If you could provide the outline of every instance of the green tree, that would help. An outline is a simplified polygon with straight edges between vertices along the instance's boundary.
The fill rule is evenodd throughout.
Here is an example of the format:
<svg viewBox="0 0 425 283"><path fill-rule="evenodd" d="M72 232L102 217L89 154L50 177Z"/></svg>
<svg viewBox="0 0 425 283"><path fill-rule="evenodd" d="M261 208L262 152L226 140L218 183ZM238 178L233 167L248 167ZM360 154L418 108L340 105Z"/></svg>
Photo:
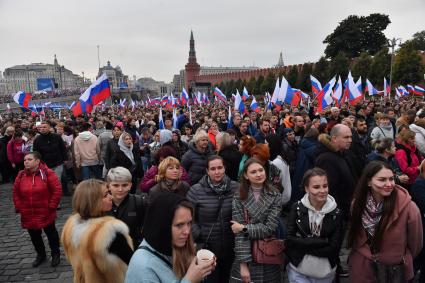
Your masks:
<svg viewBox="0 0 425 283"><path fill-rule="evenodd" d="M262 84L261 83L260 89L260 93L263 94L266 92L268 92L272 93L274 89L276 82L276 78L273 72L269 72Z"/></svg>
<svg viewBox="0 0 425 283"><path fill-rule="evenodd" d="M311 90L311 85L310 76L313 72L313 64L311 63L304 63L302 66L302 68L298 78L297 85L302 90L306 92Z"/></svg>
<svg viewBox="0 0 425 283"><path fill-rule="evenodd" d="M372 55L378 51L387 44L387 40L383 32L391 21L387 15L381 14L371 14L367 17L361 16L351 15L339 23L339 24L331 34L326 37L323 43L327 44L325 51L326 58L332 58L338 55L339 52L344 52L348 58L354 58L359 56L362 51Z"/></svg>
<svg viewBox="0 0 425 283"><path fill-rule="evenodd" d="M423 30L423 31L415 33L413 36L413 38L411 41L413 45L414 49L418 50L425 51L425 30Z"/></svg>
<svg viewBox="0 0 425 283"><path fill-rule="evenodd" d="M254 76L252 76L249 80L246 86L249 93L253 93L255 89L256 84L256 80Z"/></svg>
<svg viewBox="0 0 425 283"><path fill-rule="evenodd" d="M298 77L299 74L298 69L296 65L295 65L291 67L287 74L286 78L288 82L291 87L297 87L297 83Z"/></svg>
<svg viewBox="0 0 425 283"><path fill-rule="evenodd" d="M220 90L224 93L226 92L226 85L224 81L221 81L219 85L218 86Z"/></svg>
<svg viewBox="0 0 425 283"><path fill-rule="evenodd" d="M261 84L262 84L264 80L264 76L261 75L257 78L255 87L253 91L253 94L262 94L261 89Z"/></svg>
<svg viewBox="0 0 425 283"><path fill-rule="evenodd" d="M314 64L313 72L313 76L317 78L322 84L326 81L326 82L330 79L329 70L329 62L325 57L321 57L318 62Z"/></svg>
<svg viewBox="0 0 425 283"><path fill-rule="evenodd" d="M385 77L389 78L391 62L391 56L388 52L388 48L386 47L385 47L375 54L371 65L368 78L373 84L382 85L383 83L383 78Z"/></svg>
<svg viewBox="0 0 425 283"><path fill-rule="evenodd" d="M372 59L370 55L369 55L365 52L363 52L356 60L354 65L352 69L352 74L355 78L360 76L364 79L368 78L371 65L372 65Z"/></svg>
<svg viewBox="0 0 425 283"><path fill-rule="evenodd" d="M242 92L244 86L242 81L243 80L239 78L237 81L235 81L234 87L236 92L236 89L240 91L238 92Z"/></svg>
<svg viewBox="0 0 425 283"><path fill-rule="evenodd" d="M345 54L343 52L339 52L338 55L333 58L330 63L329 72L330 76L340 75L341 77L345 77L348 75L349 67L349 61Z"/></svg>
<svg viewBox="0 0 425 283"><path fill-rule="evenodd" d="M416 83L422 80L424 70L424 66L419 55L412 42L405 42L399 50L394 62L393 71L393 81L404 84L411 83Z"/></svg>

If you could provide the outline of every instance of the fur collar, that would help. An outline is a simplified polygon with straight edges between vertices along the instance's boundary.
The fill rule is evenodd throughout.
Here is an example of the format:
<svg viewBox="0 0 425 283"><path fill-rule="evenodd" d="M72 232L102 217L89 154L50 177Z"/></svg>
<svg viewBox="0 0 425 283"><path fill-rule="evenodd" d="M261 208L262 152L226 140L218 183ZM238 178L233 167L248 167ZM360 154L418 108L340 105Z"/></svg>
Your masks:
<svg viewBox="0 0 425 283"><path fill-rule="evenodd" d="M326 134L320 134L318 138L319 143L321 144L330 151L335 152L337 152L338 151L334 145L332 144L330 135Z"/></svg>

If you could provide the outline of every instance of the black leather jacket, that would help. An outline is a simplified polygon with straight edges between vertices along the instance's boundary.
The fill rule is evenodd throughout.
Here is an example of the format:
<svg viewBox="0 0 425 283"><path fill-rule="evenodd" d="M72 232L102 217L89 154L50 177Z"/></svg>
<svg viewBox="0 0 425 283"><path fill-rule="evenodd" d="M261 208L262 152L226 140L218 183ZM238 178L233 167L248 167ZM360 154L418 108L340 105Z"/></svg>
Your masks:
<svg viewBox="0 0 425 283"><path fill-rule="evenodd" d="M313 255L319 257L327 257L332 267L333 267L337 264L343 235L342 230L342 216L341 211L337 208L326 214L323 220L320 237L313 236L310 230L308 209L299 201L292 205L288 221L288 231L286 243L286 254L293 265L298 266L306 254Z"/></svg>

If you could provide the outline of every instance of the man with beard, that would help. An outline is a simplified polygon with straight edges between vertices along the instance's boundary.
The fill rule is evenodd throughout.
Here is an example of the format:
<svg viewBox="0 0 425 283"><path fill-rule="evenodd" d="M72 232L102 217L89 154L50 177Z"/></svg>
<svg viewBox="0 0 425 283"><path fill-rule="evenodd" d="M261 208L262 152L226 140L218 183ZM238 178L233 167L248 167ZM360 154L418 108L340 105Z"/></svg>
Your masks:
<svg viewBox="0 0 425 283"><path fill-rule="evenodd" d="M367 155L372 151L370 135L369 137L368 132L366 121L363 117L358 117L354 122L352 132L352 143L349 150L348 155L353 166L353 168L357 176L360 177L363 169L366 165L367 161Z"/></svg>

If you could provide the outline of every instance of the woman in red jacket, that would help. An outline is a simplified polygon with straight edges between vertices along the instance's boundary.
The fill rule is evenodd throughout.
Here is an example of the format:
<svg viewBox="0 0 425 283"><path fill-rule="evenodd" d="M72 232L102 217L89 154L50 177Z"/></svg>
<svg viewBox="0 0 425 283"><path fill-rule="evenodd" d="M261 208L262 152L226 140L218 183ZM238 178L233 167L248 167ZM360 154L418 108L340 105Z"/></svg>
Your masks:
<svg viewBox="0 0 425 283"><path fill-rule="evenodd" d="M372 161L365 168L357 186L352 205L351 226L349 231L348 240L351 251L349 256L350 282L356 283L389 282L406 282L413 278L413 259L421 252L423 237L421 215L419 210L405 189L395 184L394 173L387 163Z"/></svg>
<svg viewBox="0 0 425 283"><path fill-rule="evenodd" d="M23 228L28 230L29 235L37 253L37 256L31 266L36 267L46 260L46 255L45 248L41 233L43 229L48 239L52 257L51 266L57 266L60 262L59 236L55 226L56 214L56 210L61 198L61 187L59 179L54 172L41 162L41 155L37 152L28 153L24 158L24 163L25 169L20 171L15 180L13 191L13 199L16 212L21 214L21 223Z"/></svg>
<svg viewBox="0 0 425 283"><path fill-rule="evenodd" d="M403 129L398 135L396 142L396 149L395 158L402 172L408 176L409 180L408 185L413 184L413 183L419 175L420 164L423 159L416 146L415 141L415 133L409 129Z"/></svg>

